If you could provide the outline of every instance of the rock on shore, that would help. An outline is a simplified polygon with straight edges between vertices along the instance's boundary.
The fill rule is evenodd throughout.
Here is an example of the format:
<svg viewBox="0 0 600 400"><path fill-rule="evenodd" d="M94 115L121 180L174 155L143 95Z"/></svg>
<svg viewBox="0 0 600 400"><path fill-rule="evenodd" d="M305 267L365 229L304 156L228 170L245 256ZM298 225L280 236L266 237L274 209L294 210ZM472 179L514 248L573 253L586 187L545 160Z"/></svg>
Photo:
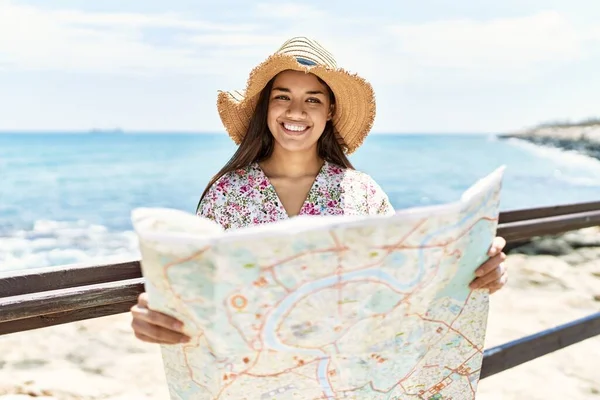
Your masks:
<svg viewBox="0 0 600 400"><path fill-rule="evenodd" d="M514 133L498 135L500 139L514 138L521 139L536 144L554 147L566 150L576 151L595 158L600 159L600 122L591 124L583 124L548 126L538 127Z"/></svg>

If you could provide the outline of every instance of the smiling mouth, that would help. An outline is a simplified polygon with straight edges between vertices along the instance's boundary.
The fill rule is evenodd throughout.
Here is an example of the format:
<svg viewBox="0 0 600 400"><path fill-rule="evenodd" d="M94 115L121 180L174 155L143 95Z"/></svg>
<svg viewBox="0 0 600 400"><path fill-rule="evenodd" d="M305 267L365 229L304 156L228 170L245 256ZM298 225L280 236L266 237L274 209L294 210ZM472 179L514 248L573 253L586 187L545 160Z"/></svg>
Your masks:
<svg viewBox="0 0 600 400"><path fill-rule="evenodd" d="M293 135L297 135L301 134L305 132L309 129L309 126L301 124L280 123L286 133L292 134Z"/></svg>

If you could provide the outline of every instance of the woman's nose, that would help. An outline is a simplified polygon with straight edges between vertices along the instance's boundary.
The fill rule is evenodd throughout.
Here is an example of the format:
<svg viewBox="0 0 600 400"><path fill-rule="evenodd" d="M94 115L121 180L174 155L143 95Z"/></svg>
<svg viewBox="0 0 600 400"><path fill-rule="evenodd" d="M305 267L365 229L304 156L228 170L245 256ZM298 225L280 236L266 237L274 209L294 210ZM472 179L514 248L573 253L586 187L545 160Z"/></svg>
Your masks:
<svg viewBox="0 0 600 400"><path fill-rule="evenodd" d="M291 118L295 118L299 119L304 118L305 114L303 106L303 103L299 101L291 101L288 108L286 112L286 116Z"/></svg>

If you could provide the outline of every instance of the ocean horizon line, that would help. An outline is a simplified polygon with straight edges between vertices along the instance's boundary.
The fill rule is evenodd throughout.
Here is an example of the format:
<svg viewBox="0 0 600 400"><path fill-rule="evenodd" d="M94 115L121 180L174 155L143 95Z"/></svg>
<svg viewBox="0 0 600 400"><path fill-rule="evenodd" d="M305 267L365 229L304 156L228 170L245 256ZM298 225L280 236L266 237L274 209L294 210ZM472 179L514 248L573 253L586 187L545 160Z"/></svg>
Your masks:
<svg viewBox="0 0 600 400"><path fill-rule="evenodd" d="M10 130L0 129L0 135L42 135L46 134L51 135L92 135L96 136L111 135L210 135L214 136L227 135L225 131L218 132L210 131L165 130L121 130L123 129L113 130L109 129L103 130L75 130L71 129L67 130L52 129L42 130ZM462 132L458 131L454 132L397 132L373 131L368 135L387 136L409 136L426 135L471 136L480 136L499 135L503 133L499 132Z"/></svg>

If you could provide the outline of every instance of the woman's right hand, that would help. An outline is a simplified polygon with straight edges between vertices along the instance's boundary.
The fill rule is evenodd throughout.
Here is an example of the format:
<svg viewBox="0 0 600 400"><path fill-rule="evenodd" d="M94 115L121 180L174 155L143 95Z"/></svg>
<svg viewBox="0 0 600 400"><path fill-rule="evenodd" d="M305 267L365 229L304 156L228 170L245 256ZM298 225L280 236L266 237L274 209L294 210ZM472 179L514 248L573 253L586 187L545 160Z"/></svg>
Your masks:
<svg viewBox="0 0 600 400"><path fill-rule="evenodd" d="M191 339L182 332L183 324L175 318L159 312L153 311L148 308L148 297L146 292L139 294L138 303L131 308L131 312L133 319L131 325L136 337L145 342L161 344L175 344L186 343Z"/></svg>

